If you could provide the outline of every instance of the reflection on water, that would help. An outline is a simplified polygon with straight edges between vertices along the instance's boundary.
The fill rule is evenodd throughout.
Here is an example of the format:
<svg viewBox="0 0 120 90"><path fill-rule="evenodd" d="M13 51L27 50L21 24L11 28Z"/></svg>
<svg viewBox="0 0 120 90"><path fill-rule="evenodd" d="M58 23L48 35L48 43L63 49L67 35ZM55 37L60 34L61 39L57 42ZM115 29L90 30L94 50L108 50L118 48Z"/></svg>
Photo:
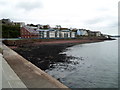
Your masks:
<svg viewBox="0 0 120 90"><path fill-rule="evenodd" d="M56 68L51 69L47 69L46 72L48 73L59 80L64 84L71 88L117 88L118 86L118 40L115 40L111 41L107 41L95 43L82 44L73 46L68 48L68 50L62 53L69 55L67 56L72 56L77 57L69 60L73 63L55 63L54 66Z"/></svg>

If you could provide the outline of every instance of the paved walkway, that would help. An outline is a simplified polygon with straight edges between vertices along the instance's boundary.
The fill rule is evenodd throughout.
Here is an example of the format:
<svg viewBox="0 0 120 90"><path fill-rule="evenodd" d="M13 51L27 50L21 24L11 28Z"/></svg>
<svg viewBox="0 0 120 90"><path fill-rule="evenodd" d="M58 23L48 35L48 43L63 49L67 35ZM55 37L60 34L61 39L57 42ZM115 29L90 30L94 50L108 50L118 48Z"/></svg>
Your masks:
<svg viewBox="0 0 120 90"><path fill-rule="evenodd" d="M4 58L3 59L1 53L0 56L2 59L0 61L1 63L0 64L3 64L1 65L0 66L2 66L1 71L2 69L2 73L1 77L2 75L2 80L1 79L0 81L3 81L1 82L3 83L0 82L1 86L0 87L1 88L2 85L2 88L26 88L25 84L24 84L16 74L9 65Z"/></svg>

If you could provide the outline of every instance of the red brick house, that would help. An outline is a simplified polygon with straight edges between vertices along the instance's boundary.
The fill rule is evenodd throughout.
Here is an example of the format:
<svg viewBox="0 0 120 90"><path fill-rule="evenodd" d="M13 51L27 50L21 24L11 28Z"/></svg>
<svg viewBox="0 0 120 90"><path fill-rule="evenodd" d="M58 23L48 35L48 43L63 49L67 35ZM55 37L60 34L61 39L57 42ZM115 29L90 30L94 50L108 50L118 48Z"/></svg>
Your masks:
<svg viewBox="0 0 120 90"><path fill-rule="evenodd" d="M39 37L39 33L40 32L36 31L37 26L36 28L34 28L27 26L23 26L25 27L21 27L20 34L21 34L21 38L38 38Z"/></svg>

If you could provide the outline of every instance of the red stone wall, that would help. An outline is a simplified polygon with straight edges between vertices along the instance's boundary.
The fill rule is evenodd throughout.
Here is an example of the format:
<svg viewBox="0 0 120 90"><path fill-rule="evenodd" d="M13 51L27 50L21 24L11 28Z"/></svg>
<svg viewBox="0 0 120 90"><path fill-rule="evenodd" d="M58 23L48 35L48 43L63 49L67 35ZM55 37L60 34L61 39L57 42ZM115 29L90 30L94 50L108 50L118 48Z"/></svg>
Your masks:
<svg viewBox="0 0 120 90"><path fill-rule="evenodd" d="M38 35L36 35L32 33L31 33L23 27L22 27L20 31L21 38L38 38Z"/></svg>

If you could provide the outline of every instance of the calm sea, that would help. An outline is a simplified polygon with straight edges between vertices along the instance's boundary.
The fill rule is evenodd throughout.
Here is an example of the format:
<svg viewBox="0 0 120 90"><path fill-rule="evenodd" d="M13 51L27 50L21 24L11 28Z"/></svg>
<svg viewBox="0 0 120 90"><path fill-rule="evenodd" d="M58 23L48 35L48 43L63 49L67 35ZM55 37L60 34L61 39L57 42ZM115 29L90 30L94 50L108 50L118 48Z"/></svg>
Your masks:
<svg viewBox="0 0 120 90"><path fill-rule="evenodd" d="M53 69L49 69L45 71L54 77L67 86L71 88L117 88L118 86L118 40L111 40L113 41L108 41L93 43L81 44L77 45L67 48L67 51L63 52L64 53L68 55L66 56L73 56L77 58L71 59L70 58L71 63L56 63L54 66L56 67Z"/></svg>

